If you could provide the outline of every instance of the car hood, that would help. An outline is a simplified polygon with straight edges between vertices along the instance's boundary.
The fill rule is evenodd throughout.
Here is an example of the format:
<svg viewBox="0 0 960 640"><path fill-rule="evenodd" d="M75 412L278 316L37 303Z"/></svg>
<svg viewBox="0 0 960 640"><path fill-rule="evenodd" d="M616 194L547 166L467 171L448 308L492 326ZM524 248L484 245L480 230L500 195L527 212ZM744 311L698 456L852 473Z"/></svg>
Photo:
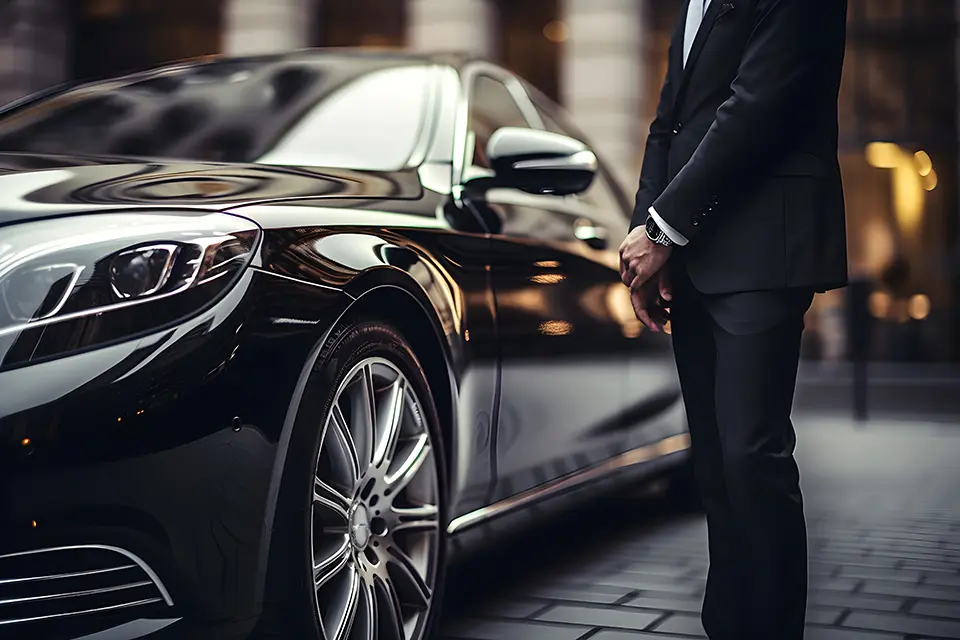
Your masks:
<svg viewBox="0 0 960 640"><path fill-rule="evenodd" d="M74 214L146 207L169 208L196 208L220 210L253 204L311 199L381 199L406 200L420 198L422 189L415 169L392 172L370 172L331 168L315 168L238 164L188 162L0 153L0 225L27 220Z"/></svg>

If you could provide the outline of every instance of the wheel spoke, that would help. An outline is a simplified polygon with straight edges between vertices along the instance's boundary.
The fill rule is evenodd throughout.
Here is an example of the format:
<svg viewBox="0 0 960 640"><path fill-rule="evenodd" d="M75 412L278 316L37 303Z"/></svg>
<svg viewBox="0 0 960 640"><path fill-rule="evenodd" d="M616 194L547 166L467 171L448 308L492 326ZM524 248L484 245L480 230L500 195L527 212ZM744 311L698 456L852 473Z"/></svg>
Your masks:
<svg viewBox="0 0 960 640"><path fill-rule="evenodd" d="M374 455L373 465L378 467L384 463L389 464L393 459L400 433L405 402L406 382L403 377L398 377L391 387L388 409L384 418L384 422Z"/></svg>
<svg viewBox="0 0 960 640"><path fill-rule="evenodd" d="M402 587L405 594L412 598L405 603L417 608L425 610L430 603L432 592L430 588L417 570L409 556L394 544L388 550L388 561L395 570L390 572L390 576L396 576L393 580L401 579L404 584L398 585L398 593Z"/></svg>
<svg viewBox="0 0 960 640"><path fill-rule="evenodd" d="M314 558L313 574L315 589L319 590L322 587L346 567L349 559L350 543L348 536L343 536L342 543L337 546L335 550L325 557L320 559Z"/></svg>
<svg viewBox="0 0 960 640"><path fill-rule="evenodd" d="M405 488L419 471L430 454L429 438L426 434L422 434L417 440L404 461L398 467L395 472L385 477L386 484L396 491Z"/></svg>
<svg viewBox="0 0 960 640"><path fill-rule="evenodd" d="M365 584L365 605L367 620L367 626L364 640L376 640L378 625L378 610L376 589L373 583Z"/></svg>
<svg viewBox="0 0 960 640"><path fill-rule="evenodd" d="M401 604L395 588L390 580L384 580L383 585L384 597L381 603L385 612L383 612L385 621L396 635L398 640L406 640L406 634L404 628Z"/></svg>
<svg viewBox="0 0 960 640"><path fill-rule="evenodd" d="M390 529L393 534L410 532L429 531L435 531L439 529L439 515L438 508L434 505L425 505L411 508L399 508L393 507L391 511L396 523Z"/></svg>
<svg viewBox="0 0 960 640"><path fill-rule="evenodd" d="M315 505L319 505L325 508L329 511L339 516L343 523L348 523L349 519L348 508L349 510L350 500L340 492L318 478L315 478L315 482L313 500Z"/></svg>
<svg viewBox="0 0 960 640"><path fill-rule="evenodd" d="M351 489L355 488L362 473L362 469L354 438L339 406L335 403L330 415L330 425L333 429L348 459L347 461L350 475Z"/></svg>
<svg viewBox="0 0 960 640"><path fill-rule="evenodd" d="M344 612L331 639L332 640L347 640L353 627L355 621L359 600L361 588L361 584L360 577L357 571L351 571L347 597L347 602L345 603Z"/></svg>
<svg viewBox="0 0 960 640"><path fill-rule="evenodd" d="M363 461L365 465L372 463L374 446L377 432L377 410L375 389L371 364L367 364L360 370L360 398L357 399L360 406L354 406L354 414L363 419L362 426L365 430L368 444L366 451L371 455Z"/></svg>

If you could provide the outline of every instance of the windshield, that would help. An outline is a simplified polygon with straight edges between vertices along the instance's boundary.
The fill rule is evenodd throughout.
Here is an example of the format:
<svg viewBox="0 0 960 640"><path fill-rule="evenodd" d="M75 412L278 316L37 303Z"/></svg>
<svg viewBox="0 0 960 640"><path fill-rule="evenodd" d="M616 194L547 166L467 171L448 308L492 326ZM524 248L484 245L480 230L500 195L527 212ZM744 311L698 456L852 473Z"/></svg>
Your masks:
<svg viewBox="0 0 960 640"><path fill-rule="evenodd" d="M209 62L90 84L38 99L0 114L0 152L93 155L300 166L322 166L364 170L390 171L406 166L421 136L429 110L430 66L421 62L401 59L319 56L313 58Z"/></svg>

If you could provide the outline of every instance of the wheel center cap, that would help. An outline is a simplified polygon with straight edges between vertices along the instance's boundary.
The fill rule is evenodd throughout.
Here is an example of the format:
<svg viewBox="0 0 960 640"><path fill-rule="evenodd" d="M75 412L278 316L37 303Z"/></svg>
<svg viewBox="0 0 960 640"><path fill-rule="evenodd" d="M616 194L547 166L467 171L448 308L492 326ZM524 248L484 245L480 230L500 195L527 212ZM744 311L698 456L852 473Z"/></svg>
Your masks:
<svg viewBox="0 0 960 640"><path fill-rule="evenodd" d="M357 549L364 549L370 540L371 534L370 519L369 514L365 506L361 505L357 505L352 511L350 519L350 535L352 543Z"/></svg>

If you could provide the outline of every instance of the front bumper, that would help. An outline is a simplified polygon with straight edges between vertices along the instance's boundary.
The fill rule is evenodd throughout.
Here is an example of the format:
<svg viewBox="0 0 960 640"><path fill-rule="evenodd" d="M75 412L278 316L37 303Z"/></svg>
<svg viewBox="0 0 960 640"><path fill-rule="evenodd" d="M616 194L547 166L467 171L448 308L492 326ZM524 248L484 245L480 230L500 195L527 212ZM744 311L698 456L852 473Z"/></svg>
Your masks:
<svg viewBox="0 0 960 640"><path fill-rule="evenodd" d="M180 326L141 339L0 373L0 606L0 637L77 638L122 624L126 630L118 638L176 631L177 638L189 637L181 619L208 630L228 623L231 637L243 637L260 611L275 499L282 467L282 435L290 400L311 348L350 300L337 290L308 286L251 270L218 305Z"/></svg>

